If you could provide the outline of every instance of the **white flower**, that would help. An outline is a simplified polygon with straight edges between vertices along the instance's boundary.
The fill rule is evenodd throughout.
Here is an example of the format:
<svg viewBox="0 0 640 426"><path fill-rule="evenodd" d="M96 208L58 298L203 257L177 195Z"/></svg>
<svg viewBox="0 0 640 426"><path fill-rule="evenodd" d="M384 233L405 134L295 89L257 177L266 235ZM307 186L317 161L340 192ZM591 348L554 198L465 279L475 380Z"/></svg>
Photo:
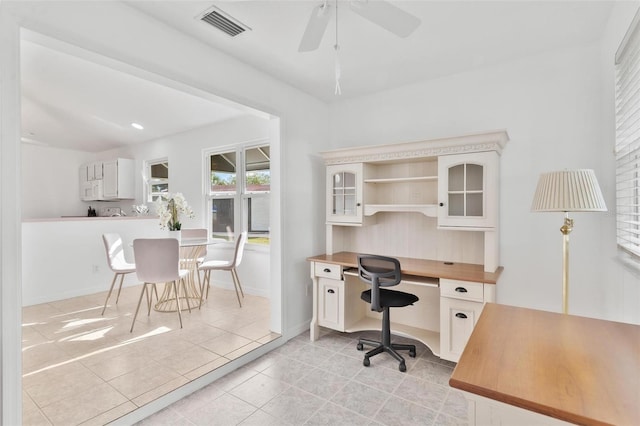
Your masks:
<svg viewBox="0 0 640 426"><path fill-rule="evenodd" d="M180 215L182 214L190 218L194 217L193 211L186 201L182 193L176 193L174 194L167 194L160 197L156 203L157 210L159 217L161 230L167 228L172 231L181 229Z"/></svg>

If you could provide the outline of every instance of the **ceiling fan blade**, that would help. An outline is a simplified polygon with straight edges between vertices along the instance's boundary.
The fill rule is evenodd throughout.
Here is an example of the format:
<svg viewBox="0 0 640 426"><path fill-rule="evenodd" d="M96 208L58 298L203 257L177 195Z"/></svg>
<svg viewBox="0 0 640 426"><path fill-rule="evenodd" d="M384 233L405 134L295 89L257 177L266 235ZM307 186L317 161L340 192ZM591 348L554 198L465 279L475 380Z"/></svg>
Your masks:
<svg viewBox="0 0 640 426"><path fill-rule="evenodd" d="M313 9L298 49L299 52L306 52L316 50L319 46L324 34L331 16L330 6L326 3L317 6Z"/></svg>
<svg viewBox="0 0 640 426"><path fill-rule="evenodd" d="M380 0L355 0L350 2L351 9L356 13L368 20L397 35L404 38L407 37L420 25L421 21L418 17L409 13L386 1Z"/></svg>

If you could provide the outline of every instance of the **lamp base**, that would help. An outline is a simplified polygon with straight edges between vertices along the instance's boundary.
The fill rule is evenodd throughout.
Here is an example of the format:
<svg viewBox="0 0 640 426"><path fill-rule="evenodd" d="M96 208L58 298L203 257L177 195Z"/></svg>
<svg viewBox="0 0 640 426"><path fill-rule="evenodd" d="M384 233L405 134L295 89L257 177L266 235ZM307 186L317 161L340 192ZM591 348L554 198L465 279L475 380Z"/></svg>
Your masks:
<svg viewBox="0 0 640 426"><path fill-rule="evenodd" d="M568 213L569 212L565 212L565 216L564 223L560 230L563 235L563 290L562 288L563 296L563 313L568 315L569 279L569 235L573 228L574 223L573 219L569 218Z"/></svg>

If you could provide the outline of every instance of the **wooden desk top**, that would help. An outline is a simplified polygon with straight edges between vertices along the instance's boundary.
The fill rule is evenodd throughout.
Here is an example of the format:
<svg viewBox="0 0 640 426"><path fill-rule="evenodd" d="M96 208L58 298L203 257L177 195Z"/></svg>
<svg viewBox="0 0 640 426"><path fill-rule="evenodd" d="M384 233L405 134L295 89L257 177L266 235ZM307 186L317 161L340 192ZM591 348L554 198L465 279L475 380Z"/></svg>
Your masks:
<svg viewBox="0 0 640 426"><path fill-rule="evenodd" d="M459 280L492 284L496 284L498 278L503 269L501 266L493 273L484 271L483 265L462 263L456 263L448 265L441 261L400 257L395 257L400 261L402 273L405 274L426 277L452 279ZM322 262L357 268L357 255L360 253L348 252L341 252L330 255L324 254L307 258L308 261L313 261Z"/></svg>
<svg viewBox="0 0 640 426"><path fill-rule="evenodd" d="M566 421L586 425L640 425L640 326L495 304L486 304L449 383L455 388Z"/></svg>

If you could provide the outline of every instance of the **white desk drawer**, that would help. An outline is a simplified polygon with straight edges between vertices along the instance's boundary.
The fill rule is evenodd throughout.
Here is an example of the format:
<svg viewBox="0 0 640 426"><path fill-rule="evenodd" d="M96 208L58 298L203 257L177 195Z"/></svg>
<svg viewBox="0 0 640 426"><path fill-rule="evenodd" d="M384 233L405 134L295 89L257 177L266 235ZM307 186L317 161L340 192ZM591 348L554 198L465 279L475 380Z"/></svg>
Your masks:
<svg viewBox="0 0 640 426"><path fill-rule="evenodd" d="M446 279L440 279L440 293L442 297L446 297L467 300L482 302L484 301L483 287L483 283L471 282Z"/></svg>
<svg viewBox="0 0 640 426"><path fill-rule="evenodd" d="M319 277L323 277L338 280L342 279L341 273L342 267L341 265L325 263L315 262L315 275Z"/></svg>

